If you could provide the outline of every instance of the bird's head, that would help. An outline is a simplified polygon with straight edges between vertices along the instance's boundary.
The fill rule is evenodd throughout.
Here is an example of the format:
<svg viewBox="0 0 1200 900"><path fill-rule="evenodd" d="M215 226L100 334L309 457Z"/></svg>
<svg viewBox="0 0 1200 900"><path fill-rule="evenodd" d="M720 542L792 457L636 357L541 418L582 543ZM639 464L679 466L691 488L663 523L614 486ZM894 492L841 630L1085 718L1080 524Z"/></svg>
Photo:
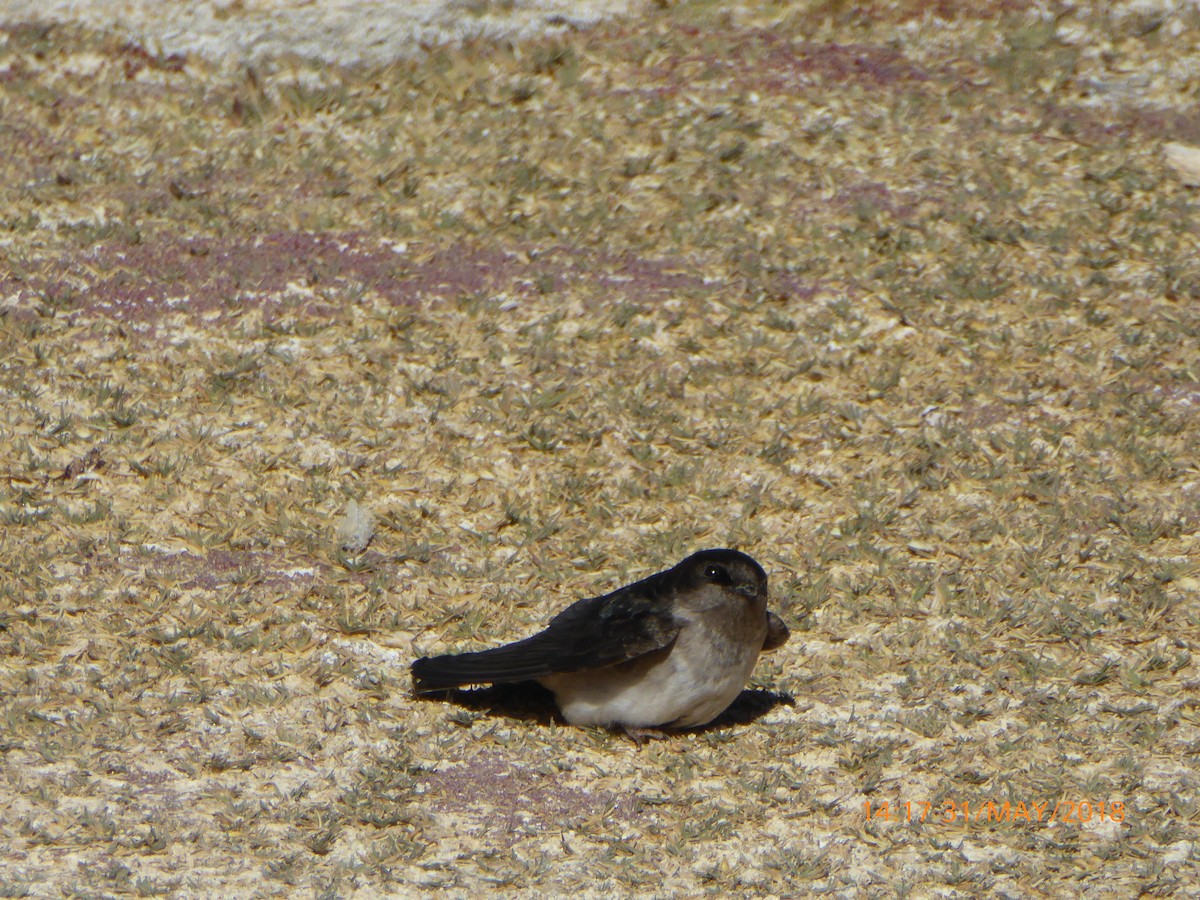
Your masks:
<svg viewBox="0 0 1200 900"><path fill-rule="evenodd" d="M727 597L739 598L749 608L758 611L765 610L768 596L768 580L765 571L753 558L736 550L726 549L713 549L698 552L687 558L675 568L676 583L679 588L712 598Z"/></svg>

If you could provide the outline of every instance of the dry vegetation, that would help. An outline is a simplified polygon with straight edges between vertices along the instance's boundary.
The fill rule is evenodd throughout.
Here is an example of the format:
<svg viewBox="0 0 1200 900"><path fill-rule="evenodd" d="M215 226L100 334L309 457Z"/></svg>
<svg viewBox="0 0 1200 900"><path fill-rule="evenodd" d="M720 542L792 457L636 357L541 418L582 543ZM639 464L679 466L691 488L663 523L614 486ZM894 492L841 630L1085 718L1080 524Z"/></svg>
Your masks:
<svg viewBox="0 0 1200 900"><path fill-rule="evenodd" d="M470 46L367 72L289 62L233 73L66 27L9 27L0 40L0 896L371 896L385 891L786 894L940 897L1183 894L1200 879L1198 772L1200 281L1196 195L1162 167L1161 141L1199 142L1200 15L1060 8L1054 17L1016 3L947 4L936 19L914 2L871 9L783 2L719 16L715 4L683 3L633 20L512 48ZM759 665L758 686L794 697L736 721L637 747L622 736L561 726L531 697L419 702L407 694L412 656L521 637L568 603L720 544L745 549L763 562L794 639ZM971 803L971 823L866 821L863 803ZM338 521L352 499L376 516L374 542L354 557L337 547ZM1123 821L1046 821L1057 802L1123 803ZM1050 805L1042 821L980 822L986 801Z"/></svg>

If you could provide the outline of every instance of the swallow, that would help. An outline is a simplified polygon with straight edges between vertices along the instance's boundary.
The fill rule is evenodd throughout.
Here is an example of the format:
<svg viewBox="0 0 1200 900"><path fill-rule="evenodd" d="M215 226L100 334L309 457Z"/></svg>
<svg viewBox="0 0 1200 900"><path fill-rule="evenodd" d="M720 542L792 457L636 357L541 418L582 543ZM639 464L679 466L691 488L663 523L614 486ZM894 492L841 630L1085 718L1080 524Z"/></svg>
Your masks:
<svg viewBox="0 0 1200 900"><path fill-rule="evenodd" d="M411 663L415 692L424 693L475 684L504 684L535 680L552 692L565 720L572 725L622 727L626 730L699 727L719 716L743 690L761 652L773 650L788 640L789 630L779 617L768 610L768 578L762 567L750 556L728 548L697 552L671 568L602 596L579 600L554 617L545 630L523 640L483 651L421 658Z"/></svg>

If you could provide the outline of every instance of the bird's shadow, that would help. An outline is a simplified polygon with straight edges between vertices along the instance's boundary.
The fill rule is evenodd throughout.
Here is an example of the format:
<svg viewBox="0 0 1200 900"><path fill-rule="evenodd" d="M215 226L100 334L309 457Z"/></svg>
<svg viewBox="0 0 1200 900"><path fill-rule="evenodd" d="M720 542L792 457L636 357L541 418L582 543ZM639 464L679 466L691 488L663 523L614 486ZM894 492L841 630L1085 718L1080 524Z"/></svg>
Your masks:
<svg viewBox="0 0 1200 900"><path fill-rule="evenodd" d="M523 682L473 689L453 689L413 695L418 699L429 701L447 701L463 709L487 715L537 723L544 726L553 723L566 724L556 704L553 693L535 682ZM750 724L779 706L793 706L795 701L790 693L761 688L743 690L728 708L714 720L702 726L681 730L693 733L705 733L735 725Z"/></svg>
<svg viewBox="0 0 1200 900"><path fill-rule="evenodd" d="M710 723L690 730L701 733L734 725L745 725L753 722L780 706L795 706L795 699L790 693L762 688L747 689L743 690L728 708Z"/></svg>

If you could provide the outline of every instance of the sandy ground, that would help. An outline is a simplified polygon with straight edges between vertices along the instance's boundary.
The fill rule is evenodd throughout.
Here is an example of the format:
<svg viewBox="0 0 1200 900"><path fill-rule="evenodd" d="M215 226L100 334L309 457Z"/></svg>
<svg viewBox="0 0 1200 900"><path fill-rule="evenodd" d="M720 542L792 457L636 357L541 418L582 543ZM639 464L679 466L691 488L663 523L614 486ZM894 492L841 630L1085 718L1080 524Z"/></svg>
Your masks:
<svg viewBox="0 0 1200 900"><path fill-rule="evenodd" d="M0 5L0 24L31 21L65 21L124 32L164 54L186 53L229 64L290 55L342 64L381 63L414 54L423 45L440 44L478 36L518 38L579 28L631 10L631 0L514 0L406 0L402 2L377 2L373 0L340 0L325 2L286 0L234 0L230 2L199 2L188 0L9 0Z"/></svg>
<svg viewBox="0 0 1200 900"><path fill-rule="evenodd" d="M0 3L7 18L63 17L118 29L0 26L0 897L263 897L500 896L1195 897L1200 878L1200 417L1200 195L1164 162L1163 142L1200 145L1200 18L1194 5L1132 3L1053 8L1011 0L857 5L819 1L629 3L631 15L529 41L447 47L377 68L266 58L277 51L372 61L410 53L418 36L546 27L550 5L408 6L382 30L377 6ZM735 715L710 727L636 745L621 734L565 726L542 695L481 691L425 700L410 694L412 658L528 636L572 600L605 592L714 545L741 548L763 563L792 640L760 661ZM372 540L349 552L342 524L352 506L373 515Z"/></svg>

